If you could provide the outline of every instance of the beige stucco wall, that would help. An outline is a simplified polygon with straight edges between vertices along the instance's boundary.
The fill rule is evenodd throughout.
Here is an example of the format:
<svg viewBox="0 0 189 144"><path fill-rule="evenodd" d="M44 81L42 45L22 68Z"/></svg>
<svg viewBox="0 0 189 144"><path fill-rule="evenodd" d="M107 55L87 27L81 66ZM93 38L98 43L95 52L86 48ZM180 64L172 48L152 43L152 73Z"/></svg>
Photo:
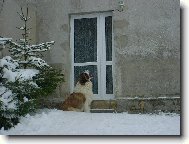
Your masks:
<svg viewBox="0 0 189 144"><path fill-rule="evenodd" d="M120 97L149 96L163 96L161 95L171 96L180 95L180 5L179 0L124 0L126 6L123 12L116 11L118 5L116 0L39 0L41 1L30 0L31 5L33 10L32 14L35 17L33 25L36 29L34 33L36 42L41 42L55 40L56 42L53 49L47 53L45 58L47 62L63 70L65 77L65 82L58 88L56 96L64 97L70 90L71 53L70 46L70 14L79 14L97 12L112 11L113 15L113 26L114 44L113 46L115 54L114 65L114 80L115 78L114 89L116 98ZM4 24L0 31L8 37L16 37L15 29L13 30L14 25L19 23L15 17L15 12L19 10L19 6L12 6L12 4L22 5L16 0L8 0L4 12L0 14L0 21ZM9 13L15 21L14 23L7 19L2 22L8 14ZM12 7L11 8L11 12L8 12L7 7Z"/></svg>
<svg viewBox="0 0 189 144"><path fill-rule="evenodd" d="M118 97L129 96L159 96L168 94L172 95L179 95L180 91L180 10L179 5L180 5L178 0L157 0L159 1L153 0L150 1L146 0L137 0L135 1L129 0L126 1L127 8L125 12L119 13L115 13L114 18L114 35L116 60L115 62L116 70L119 74L116 83L117 87L116 94Z"/></svg>

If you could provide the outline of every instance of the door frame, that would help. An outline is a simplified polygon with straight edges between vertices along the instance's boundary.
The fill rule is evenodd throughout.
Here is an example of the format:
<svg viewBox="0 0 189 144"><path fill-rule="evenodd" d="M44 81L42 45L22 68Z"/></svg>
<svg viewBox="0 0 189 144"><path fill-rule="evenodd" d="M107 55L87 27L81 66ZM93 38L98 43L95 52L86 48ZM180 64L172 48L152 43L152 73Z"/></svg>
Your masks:
<svg viewBox="0 0 189 144"><path fill-rule="evenodd" d="M94 94L94 99L98 100L113 99L114 99L115 96L113 95L115 94L114 87L114 77L113 75L114 71L114 67L113 63L114 59L113 37L113 23L112 26L112 61L106 61L106 52L105 33L105 17L110 16L112 16L112 12L102 12L104 13L100 13L80 14L75 14L70 16L70 37L71 57L71 65L70 84L70 89L72 93L74 89L74 66L80 66L95 65L97 66L98 80L98 94ZM97 62L75 63L74 62L74 19L80 19L82 18L97 18ZM106 94L106 65L112 65L112 69L113 87L113 94ZM101 77L104 76L104 78Z"/></svg>

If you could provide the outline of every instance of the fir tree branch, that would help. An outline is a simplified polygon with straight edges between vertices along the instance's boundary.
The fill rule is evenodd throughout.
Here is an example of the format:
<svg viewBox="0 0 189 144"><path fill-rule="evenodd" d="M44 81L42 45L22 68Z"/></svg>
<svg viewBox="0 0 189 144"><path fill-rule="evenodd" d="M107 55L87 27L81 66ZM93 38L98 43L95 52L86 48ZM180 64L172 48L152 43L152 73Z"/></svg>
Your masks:
<svg viewBox="0 0 189 144"><path fill-rule="evenodd" d="M1 97L10 90L7 88L6 89L1 95L0 93L0 97Z"/></svg>
<svg viewBox="0 0 189 144"><path fill-rule="evenodd" d="M6 42L9 43L12 48L18 48L22 49L22 46L16 43L9 40L9 41Z"/></svg>
<svg viewBox="0 0 189 144"><path fill-rule="evenodd" d="M19 15L22 21L23 19L24 21L24 16L18 12L17 12Z"/></svg>
<svg viewBox="0 0 189 144"><path fill-rule="evenodd" d="M39 51L44 51L49 50L51 45L54 45L55 42L53 41L49 42L43 43L36 45L31 45L30 48L31 49L30 52L34 52L35 50L35 52ZM43 49L44 50L42 50L42 49Z"/></svg>

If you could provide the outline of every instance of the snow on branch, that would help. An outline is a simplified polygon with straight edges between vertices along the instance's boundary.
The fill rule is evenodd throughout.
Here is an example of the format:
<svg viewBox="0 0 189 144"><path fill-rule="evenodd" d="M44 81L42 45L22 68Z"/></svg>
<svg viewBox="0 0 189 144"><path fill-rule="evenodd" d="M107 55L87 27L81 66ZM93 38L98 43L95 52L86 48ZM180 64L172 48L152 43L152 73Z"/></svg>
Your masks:
<svg viewBox="0 0 189 144"><path fill-rule="evenodd" d="M8 42L12 48L24 48L22 46L14 42L10 41L8 41Z"/></svg>
<svg viewBox="0 0 189 144"><path fill-rule="evenodd" d="M18 63L9 56L6 56L1 59L0 60L0 68L5 67L10 70L12 70L16 69L19 65Z"/></svg>
<svg viewBox="0 0 189 144"><path fill-rule="evenodd" d="M53 46L55 42L53 41L49 42L43 43L36 45L34 45L30 46L30 51L28 52L43 52L49 50L51 47L52 44Z"/></svg>
<svg viewBox="0 0 189 144"><path fill-rule="evenodd" d="M12 38L6 38L0 37L0 45L5 45L7 42L12 40Z"/></svg>
<svg viewBox="0 0 189 144"><path fill-rule="evenodd" d="M49 67L49 66L43 59L34 57L30 57L29 59L29 63L34 65L40 68L44 67L45 66Z"/></svg>
<svg viewBox="0 0 189 144"><path fill-rule="evenodd" d="M18 57L18 55L21 55L24 48L23 46L17 43L10 41L9 41L6 43L10 45L9 52L11 52L11 55L15 56L13 57Z"/></svg>

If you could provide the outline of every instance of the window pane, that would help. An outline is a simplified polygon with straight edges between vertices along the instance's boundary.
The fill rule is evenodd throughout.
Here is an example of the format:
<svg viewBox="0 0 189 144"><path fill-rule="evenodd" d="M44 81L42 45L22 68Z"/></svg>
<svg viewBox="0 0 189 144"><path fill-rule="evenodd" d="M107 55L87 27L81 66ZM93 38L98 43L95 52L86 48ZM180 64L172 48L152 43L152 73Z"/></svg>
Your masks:
<svg viewBox="0 0 189 144"><path fill-rule="evenodd" d="M92 65L88 65L90 66L74 66L74 82L75 86L76 84L79 79L79 75L86 70L89 70L90 74L90 76L91 74L93 78L91 80L93 84L93 92L94 94L98 94L98 79L97 70L97 66L95 65L96 66Z"/></svg>
<svg viewBox="0 0 189 144"><path fill-rule="evenodd" d="M105 32L106 46L106 61L112 61L112 16L109 16L105 18Z"/></svg>
<svg viewBox="0 0 189 144"><path fill-rule="evenodd" d="M113 94L113 84L112 71L112 66L111 65L107 65L106 68L106 94Z"/></svg>
<svg viewBox="0 0 189 144"><path fill-rule="evenodd" d="M77 63L92 62L96 62L97 60L97 18L83 18L81 19L75 19L74 22L74 62Z"/></svg>

